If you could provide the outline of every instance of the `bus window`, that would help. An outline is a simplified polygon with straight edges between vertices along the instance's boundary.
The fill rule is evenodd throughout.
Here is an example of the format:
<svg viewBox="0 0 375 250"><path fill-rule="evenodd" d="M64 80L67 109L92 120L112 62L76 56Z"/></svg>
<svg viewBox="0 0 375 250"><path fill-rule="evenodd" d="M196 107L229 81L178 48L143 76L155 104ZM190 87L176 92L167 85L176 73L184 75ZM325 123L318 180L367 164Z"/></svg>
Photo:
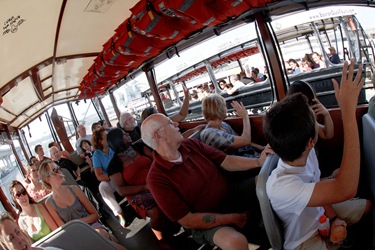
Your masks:
<svg viewBox="0 0 375 250"><path fill-rule="evenodd" d="M87 134L91 134L91 125L95 122L99 122L100 118L91 100L73 102L72 105L75 114L79 124L84 124L86 128ZM71 145L75 145L75 142L74 144Z"/></svg>
<svg viewBox="0 0 375 250"><path fill-rule="evenodd" d="M116 103L121 113L124 112L131 112L138 119L140 119L140 115L144 108L150 105L148 100L146 96L142 96L142 93L149 89L149 85L144 73L141 73L134 78L129 80L122 86L113 92L116 100Z"/></svg>
<svg viewBox="0 0 375 250"><path fill-rule="evenodd" d="M217 93L222 95L226 98L229 114L232 110L230 103L232 100L242 101L249 111L249 114L262 112L267 107L271 104L272 100L269 81L264 75L265 63L261 54L256 44L256 36L255 23L242 24L215 37L206 40L198 44L178 53L178 55L160 63L155 66L155 73L161 99L165 98L165 93L170 93L171 102L164 106L168 115L175 113L180 107L183 94L181 84L185 83L191 95L189 115L185 119L186 121L202 119L201 106L200 101L206 95L212 93ZM261 84L255 86L245 85L239 90L229 94L221 90L217 80L225 79L230 88L230 76L236 74L244 74L250 79L252 69L259 69L258 75L262 77ZM171 83L175 83L168 89L161 87Z"/></svg>
<svg viewBox="0 0 375 250"><path fill-rule="evenodd" d="M56 109L57 113L62 119L63 123L64 121L64 126L66 130L71 145L75 145L76 138L75 137L75 133L76 133L73 121L68 107L67 104L60 104L53 107ZM48 113L51 116L52 109L49 109Z"/></svg>
<svg viewBox="0 0 375 250"><path fill-rule="evenodd" d="M362 29L355 16L357 10L352 7L347 7L333 8L328 7L314 10L302 13L274 19L272 23L272 27L275 31L282 57L285 61L285 69L290 84L298 80L308 81L314 89L320 102L328 108L338 106L334 96L334 89L331 79L340 77L343 62L353 58L358 62L364 63L365 67L363 75L366 79L366 83L370 83L372 72L372 67L370 62L373 60L373 56L366 47L371 47L360 45L369 44L369 38ZM368 96L364 88L359 97L359 104L368 102Z"/></svg>
<svg viewBox="0 0 375 250"><path fill-rule="evenodd" d="M1 182L0 182L2 190L7 197L9 201L13 201L9 190L10 185L13 180L17 180L22 182L24 179L16 160L11 147L7 144L3 144L5 145L0 145L0 178ZM3 206L1 206L1 210L4 210Z"/></svg>
<svg viewBox="0 0 375 250"><path fill-rule="evenodd" d="M112 127L117 125L118 120L113 106L109 95L105 95L101 100L103 105L105 109L106 114L107 114L111 124L107 124Z"/></svg>
<svg viewBox="0 0 375 250"><path fill-rule="evenodd" d="M13 143L16 150L17 154L20 158L21 161L24 167L25 166L28 164L28 160L25 156L23 151L20 145L20 143L18 139L12 138Z"/></svg>
<svg viewBox="0 0 375 250"><path fill-rule="evenodd" d="M45 116L42 115L29 124L28 126L23 128L25 135L27 141L31 152L31 155L36 155L35 151L34 150L35 146L39 144L42 145L45 155L45 156L49 157L49 153L48 144L53 141L53 138L50 129L46 120Z"/></svg>

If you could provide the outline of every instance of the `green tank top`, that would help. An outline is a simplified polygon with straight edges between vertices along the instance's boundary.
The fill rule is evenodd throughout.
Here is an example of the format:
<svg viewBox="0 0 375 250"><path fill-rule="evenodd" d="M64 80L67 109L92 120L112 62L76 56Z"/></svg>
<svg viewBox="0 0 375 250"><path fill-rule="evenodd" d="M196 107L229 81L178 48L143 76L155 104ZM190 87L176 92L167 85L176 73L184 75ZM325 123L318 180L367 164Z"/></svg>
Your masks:
<svg viewBox="0 0 375 250"><path fill-rule="evenodd" d="M51 230L47 224L44 219L41 215L38 207L37 204L34 204L37 214L41 221L41 224L39 230L33 232L32 229L26 226L26 228L28 228L27 232L30 237L31 238L35 241L36 241L42 238L47 235L51 232ZM23 223L25 224L24 220Z"/></svg>

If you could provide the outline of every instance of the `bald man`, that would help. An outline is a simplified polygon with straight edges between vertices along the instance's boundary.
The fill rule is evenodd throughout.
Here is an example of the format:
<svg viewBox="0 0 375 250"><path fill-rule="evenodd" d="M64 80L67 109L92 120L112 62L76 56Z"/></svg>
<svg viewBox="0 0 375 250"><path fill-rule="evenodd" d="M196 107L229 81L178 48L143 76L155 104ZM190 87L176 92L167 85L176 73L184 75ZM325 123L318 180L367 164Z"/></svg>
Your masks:
<svg viewBox="0 0 375 250"><path fill-rule="evenodd" d="M242 171L261 167L267 153L273 152L268 148L264 151L259 159L248 158L228 155L195 139L188 139L184 140L178 128L178 124L162 114L153 114L143 122L141 127L142 141L155 150L153 154L154 159L147 179L147 183L157 203L168 218L179 223L186 228L191 229L194 238L198 243L216 245L223 249L248 249L248 243L246 237L232 226L241 228L246 224L247 216L243 212L257 209L258 203L255 192L255 181L256 177L231 183L219 168L229 171Z"/></svg>

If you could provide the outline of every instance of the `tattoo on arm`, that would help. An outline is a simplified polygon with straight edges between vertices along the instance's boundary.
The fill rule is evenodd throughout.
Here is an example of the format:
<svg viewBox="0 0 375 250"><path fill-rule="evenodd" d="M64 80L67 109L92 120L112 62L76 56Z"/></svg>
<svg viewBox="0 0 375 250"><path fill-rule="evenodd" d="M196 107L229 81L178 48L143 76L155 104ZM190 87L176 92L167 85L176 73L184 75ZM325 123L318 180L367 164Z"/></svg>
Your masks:
<svg viewBox="0 0 375 250"><path fill-rule="evenodd" d="M204 215L202 218L203 222L207 223L208 224L214 224L216 221L216 217L213 215L211 215L207 214L209 215Z"/></svg>

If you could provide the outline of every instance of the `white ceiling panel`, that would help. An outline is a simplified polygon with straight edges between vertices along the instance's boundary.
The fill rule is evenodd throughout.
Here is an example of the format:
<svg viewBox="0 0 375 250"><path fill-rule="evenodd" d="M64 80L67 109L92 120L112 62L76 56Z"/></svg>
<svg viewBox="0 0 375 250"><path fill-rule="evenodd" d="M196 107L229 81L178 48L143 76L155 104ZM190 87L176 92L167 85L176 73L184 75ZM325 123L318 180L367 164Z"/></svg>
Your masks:
<svg viewBox="0 0 375 250"><path fill-rule="evenodd" d="M0 66L1 70L0 79L0 87L3 86L23 72L24 72L45 60L52 57L57 24L62 1L60 0L2 0L0 3L0 12L2 31L0 38L0 58L6 58L6 60L0 60Z"/></svg>

